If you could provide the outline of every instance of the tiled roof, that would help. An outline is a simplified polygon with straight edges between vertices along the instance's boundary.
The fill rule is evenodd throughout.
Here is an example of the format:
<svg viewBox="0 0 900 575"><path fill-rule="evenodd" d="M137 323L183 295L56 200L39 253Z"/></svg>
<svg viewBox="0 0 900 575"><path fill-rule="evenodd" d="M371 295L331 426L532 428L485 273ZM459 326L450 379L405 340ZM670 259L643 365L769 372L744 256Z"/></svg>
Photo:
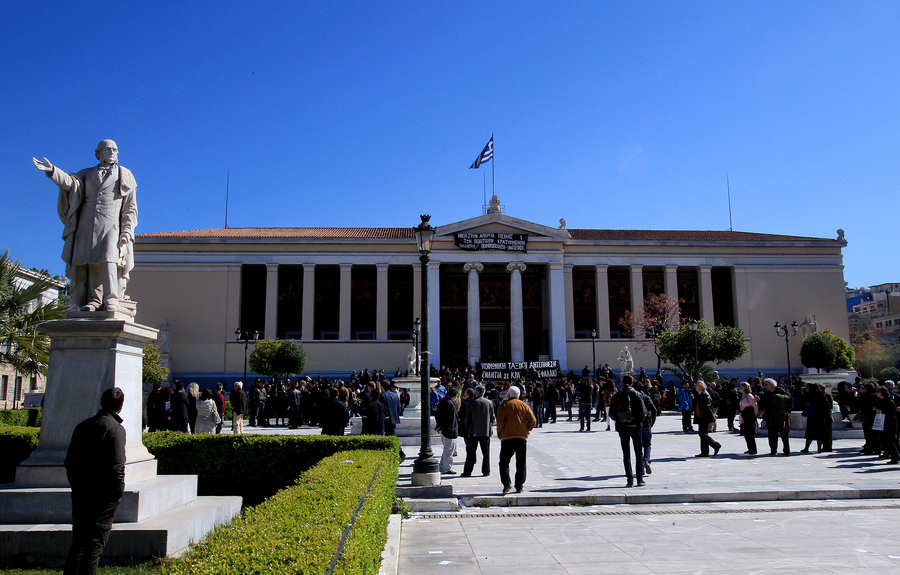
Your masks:
<svg viewBox="0 0 900 575"><path fill-rule="evenodd" d="M413 228L324 228L290 227L292 228L221 228L138 234L138 238L143 239L232 238L245 239L397 239L414 239Z"/></svg>
<svg viewBox="0 0 900 575"><path fill-rule="evenodd" d="M749 232L706 230L625 230L603 229L568 229L573 240L602 241L705 241L728 242L764 241L832 241L824 238L819 238Z"/></svg>
<svg viewBox="0 0 900 575"><path fill-rule="evenodd" d="M358 240L377 239L400 240L414 240L414 232L412 227L263 227L259 228L220 228L137 234L140 240L217 239L317 239L335 240L340 239ZM780 241L789 242L832 242L832 239L749 232L706 230L627 230L605 229L572 229L567 230L573 240L590 241L645 241L656 242L663 241L686 242L767 242Z"/></svg>

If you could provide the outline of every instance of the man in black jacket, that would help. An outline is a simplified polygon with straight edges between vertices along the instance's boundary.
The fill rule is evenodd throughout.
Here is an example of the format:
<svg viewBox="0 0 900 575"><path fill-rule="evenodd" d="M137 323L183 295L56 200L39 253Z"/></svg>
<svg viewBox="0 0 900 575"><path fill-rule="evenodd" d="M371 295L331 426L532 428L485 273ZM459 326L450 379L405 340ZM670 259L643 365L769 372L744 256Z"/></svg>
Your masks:
<svg viewBox="0 0 900 575"><path fill-rule="evenodd" d="M183 384L180 380L175 380L173 393L170 399L171 413L171 430L179 432L189 432L189 420L187 398Z"/></svg>
<svg viewBox="0 0 900 575"><path fill-rule="evenodd" d="M440 472L443 474L455 474L456 472L452 470L453 460L453 456L455 449L455 442L458 435L458 415L456 406L453 400L458 394L456 387L451 387L446 395L438 404L435 414L436 429L441 435L443 449L440 461Z"/></svg>
<svg viewBox="0 0 900 575"><path fill-rule="evenodd" d="M627 480L626 487L634 487L634 475L631 468L631 449L633 445L635 459L635 467L638 487L645 484L643 477L644 473L642 432L643 423L646 416L646 409L642 398L633 388L633 378L629 375L622 376L623 391L613 395L610 407L610 417L616 421L616 430L619 434L624 466Z"/></svg>
<svg viewBox="0 0 900 575"><path fill-rule="evenodd" d="M118 415L124 403L124 394L121 389L114 387L103 392L100 402L101 408L96 415L79 423L74 430L65 459L67 477L72 489L72 528L73 538L65 566L64 575L95 574L115 516L124 491L124 476L126 433L121 424L122 420Z"/></svg>

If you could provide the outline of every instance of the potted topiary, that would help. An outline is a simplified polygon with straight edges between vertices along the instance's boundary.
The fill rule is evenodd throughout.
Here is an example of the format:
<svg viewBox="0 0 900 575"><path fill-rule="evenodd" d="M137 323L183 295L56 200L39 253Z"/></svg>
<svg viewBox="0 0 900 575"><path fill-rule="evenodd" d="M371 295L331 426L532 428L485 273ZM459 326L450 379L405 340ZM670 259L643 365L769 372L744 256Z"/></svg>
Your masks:
<svg viewBox="0 0 900 575"><path fill-rule="evenodd" d="M851 369L854 356L853 350L847 341L828 330L818 333L812 333L805 337L801 345L800 355L802 364L808 369L808 373L802 375L802 380L807 383L821 383L825 384L827 392L831 392L834 385L847 380L849 374L845 370Z"/></svg>

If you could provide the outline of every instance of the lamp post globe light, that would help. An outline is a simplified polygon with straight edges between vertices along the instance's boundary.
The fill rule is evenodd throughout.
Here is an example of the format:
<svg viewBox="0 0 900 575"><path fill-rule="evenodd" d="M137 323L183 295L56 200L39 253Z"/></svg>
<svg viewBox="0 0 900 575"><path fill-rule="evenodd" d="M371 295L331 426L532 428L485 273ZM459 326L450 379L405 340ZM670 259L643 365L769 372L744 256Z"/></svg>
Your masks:
<svg viewBox="0 0 900 575"><path fill-rule="evenodd" d="M421 384L421 446L418 458L413 462L412 485L436 485L440 483L440 472L438 462L433 455L431 447L431 416L429 387L430 379L428 280L428 270L429 256L436 230L429 223L431 215L421 215L421 222L414 230L422 268L421 275L421 331L419 339L421 350L419 357L419 372Z"/></svg>
<svg viewBox="0 0 900 575"><path fill-rule="evenodd" d="M690 328L693 334L694 352L693 379L692 383L696 383L699 378L698 347L698 336L699 322L695 319L690 321Z"/></svg>
<svg viewBox="0 0 900 575"><path fill-rule="evenodd" d="M244 343L244 358L243 383L244 387L247 388L247 374L248 352L249 342L258 340L259 335L259 331L249 332L245 332L239 328L234 331L238 343ZM250 337L252 334L252 340Z"/></svg>
<svg viewBox="0 0 900 575"><path fill-rule="evenodd" d="M796 335L799 325L796 320L789 325L786 324L782 326L779 321L774 324L774 326L777 336L785 338L788 375L787 381L790 386L791 374L789 341L791 337Z"/></svg>

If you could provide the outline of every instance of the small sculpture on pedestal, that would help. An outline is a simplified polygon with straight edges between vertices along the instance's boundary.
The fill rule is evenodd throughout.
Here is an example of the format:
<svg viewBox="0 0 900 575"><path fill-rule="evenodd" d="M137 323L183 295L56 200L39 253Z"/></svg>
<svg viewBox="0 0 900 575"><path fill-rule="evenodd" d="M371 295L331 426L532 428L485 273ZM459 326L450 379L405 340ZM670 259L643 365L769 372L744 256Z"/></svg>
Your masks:
<svg viewBox="0 0 900 575"><path fill-rule="evenodd" d="M415 347L412 347L408 355L408 376L415 376L419 375L418 370L418 360Z"/></svg>
<svg viewBox="0 0 900 575"><path fill-rule="evenodd" d="M627 346L626 345L618 357L618 361L622 364L622 373L630 374L634 373L633 366L633 358Z"/></svg>

